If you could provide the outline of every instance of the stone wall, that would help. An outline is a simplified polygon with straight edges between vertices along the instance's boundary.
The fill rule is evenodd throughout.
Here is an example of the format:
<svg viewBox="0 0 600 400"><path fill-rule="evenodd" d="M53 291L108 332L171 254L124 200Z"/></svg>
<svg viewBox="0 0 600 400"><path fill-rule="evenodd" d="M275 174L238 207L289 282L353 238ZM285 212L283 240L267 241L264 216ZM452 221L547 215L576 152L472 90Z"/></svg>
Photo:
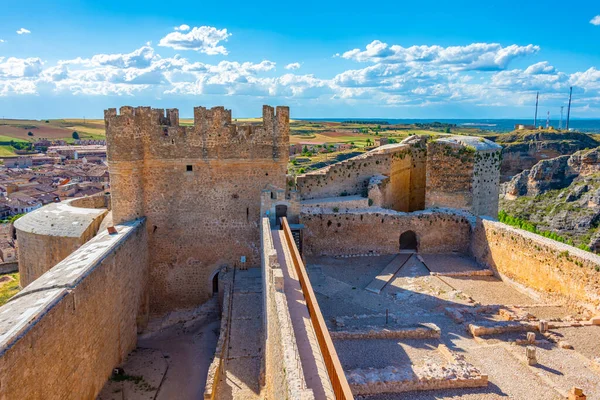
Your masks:
<svg viewBox="0 0 600 400"><path fill-rule="evenodd" d="M289 141L289 108L277 106L277 113L272 107L263 106L263 126L237 126L231 122L231 111L218 106L210 110L200 107L194 108L194 127L179 126L178 110L156 110L145 107L121 107L119 116L113 108L105 112L114 223L142 216L146 217L149 236L151 308L153 313L162 313L174 309L195 306L207 300L212 294L211 275L221 265L239 265L244 257L246 266L258 267L260 263L260 202L262 190L269 186L285 188Z"/></svg>
<svg viewBox="0 0 600 400"><path fill-rule="evenodd" d="M59 203L52 203L25 215L17 220L14 224L18 241L18 255L21 287L27 286L55 265L64 259L89 240L95 236L108 209L96 208L80 208L77 204L91 206L104 204L104 197L94 197L88 201L76 200L70 200Z"/></svg>
<svg viewBox="0 0 600 400"><path fill-rule="evenodd" d="M461 209L470 209L473 201L472 194L472 183L475 151L457 143L435 141L427 143L427 167L426 190L426 208L447 207Z"/></svg>
<svg viewBox="0 0 600 400"><path fill-rule="evenodd" d="M502 148L490 141L482 138L462 136L443 137L427 143L426 202L426 207L447 207L467 210L476 215L484 215L496 217L498 212L498 204L501 154Z"/></svg>
<svg viewBox="0 0 600 400"><path fill-rule="evenodd" d="M478 262L515 281L558 300L564 300L573 305L591 310L592 314L598 314L600 310L600 256L543 237L538 235L508 226L499 222L486 219L478 219L471 246L472 253Z"/></svg>
<svg viewBox="0 0 600 400"><path fill-rule="evenodd" d="M303 232L303 254L308 255L320 255L333 256L355 254L393 254L399 252L399 236L410 229L416 233L420 252L429 253L440 253L456 251L468 254L473 217L469 213L453 210L427 210L410 213L397 212L390 210L370 208L366 210L350 210L346 212L334 212L328 209L318 213L302 212L299 221L306 226Z"/></svg>
<svg viewBox="0 0 600 400"><path fill-rule="evenodd" d="M479 151L475 154L474 161L473 182L472 186L473 194L473 199L471 212L476 215L489 216L493 218L497 218L498 213L500 178L500 167L502 160L502 155L500 151L495 149L484 151Z"/></svg>
<svg viewBox="0 0 600 400"><path fill-rule="evenodd" d="M145 323L147 312L147 236L143 219L117 226L118 234L100 233L15 296L0 309L3 316L0 320L0 399L95 399L115 366L121 364L129 352L135 348L138 328Z"/></svg>
<svg viewBox="0 0 600 400"><path fill-rule="evenodd" d="M418 176L412 178L411 174L414 168L412 146L408 144L394 144L384 146L358 156L297 177L296 184L301 200L357 195L368 197L369 183L372 177L384 175L390 179L386 183L383 198L384 206L400 211L408 211L412 208L418 208L418 204L411 207L411 197L419 196L412 193L412 186L419 187ZM416 198L415 205L419 202Z"/></svg>
<svg viewBox="0 0 600 400"><path fill-rule="evenodd" d="M284 291L284 279L282 270L277 261L277 254L273 244L269 219L263 217L261 227L261 246L262 256L264 305L265 359L265 385L266 399L303 399L307 400L314 399L313 390L307 389L302 366L298 352L297 345Z"/></svg>

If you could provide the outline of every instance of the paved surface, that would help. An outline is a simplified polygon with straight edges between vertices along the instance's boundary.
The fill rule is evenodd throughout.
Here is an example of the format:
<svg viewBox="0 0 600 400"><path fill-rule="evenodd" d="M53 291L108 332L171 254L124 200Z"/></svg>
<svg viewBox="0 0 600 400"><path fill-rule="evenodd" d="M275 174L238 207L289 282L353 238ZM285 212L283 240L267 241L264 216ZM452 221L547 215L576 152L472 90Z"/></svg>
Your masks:
<svg viewBox="0 0 600 400"><path fill-rule="evenodd" d="M316 399L331 399L335 398L328 376L326 368L318 343L298 278L287 246L281 245L286 242L283 231L273 229L272 233L274 246L278 255L278 261L281 266L284 278L284 287L297 345L307 387L313 390Z"/></svg>
<svg viewBox="0 0 600 400"><path fill-rule="evenodd" d="M257 268L245 270L235 270L232 302L232 310L228 352L224 368L224 373L220 380L217 395L217 399L260 399L260 379L263 344L263 323L261 270Z"/></svg>
<svg viewBox="0 0 600 400"><path fill-rule="evenodd" d="M106 383L98 398L100 400L133 400L152 399L159 400L182 399L202 399L203 395L208 369L214 355L220 327L218 300L214 298L199 307L194 319L187 322L181 322L140 337L138 341L138 348L131 353L123 366L124 375L113 378Z"/></svg>
<svg viewBox="0 0 600 400"><path fill-rule="evenodd" d="M455 323L445 312L446 308L465 310L466 321L476 324L501 320L496 312L478 312L479 306L526 305L528 311L541 316L560 316L577 315L565 306L545 303L494 277L439 277L430 275L428 269L415 257L410 258L378 295L365 290L368 284L390 261L390 256L336 259L331 257L309 257L306 261L310 279L316 292L320 306L328 324L334 324L333 319L339 317L349 327L359 326L363 320L365 325L383 325L386 310L396 320L405 324L418 323L435 323L441 330L441 342L454 352L464 355L465 360L490 377L488 387L384 394L359 398L372 400L423 399L467 399L471 400L514 399L556 400L565 398L572 385L581 387L589 400L600 400L600 369L595 368L592 361L600 350L600 331L595 327L562 329L557 331L574 346L576 350L564 350L549 342L537 346L538 366L528 366L525 360L525 347L511 343L518 335L495 335L476 340L466 331L466 323ZM428 340L415 340L400 350L400 341L381 340L361 341L335 341L336 348L346 370L353 368L377 368L402 362L402 358L411 365L431 358ZM469 257L452 254L446 255L424 255L425 262L431 262L437 271L466 271L480 268Z"/></svg>
<svg viewBox="0 0 600 400"><path fill-rule="evenodd" d="M366 288L366 290L374 293L379 294L387 284L391 281L394 276L400 269L404 264L413 254L398 254L371 282Z"/></svg>

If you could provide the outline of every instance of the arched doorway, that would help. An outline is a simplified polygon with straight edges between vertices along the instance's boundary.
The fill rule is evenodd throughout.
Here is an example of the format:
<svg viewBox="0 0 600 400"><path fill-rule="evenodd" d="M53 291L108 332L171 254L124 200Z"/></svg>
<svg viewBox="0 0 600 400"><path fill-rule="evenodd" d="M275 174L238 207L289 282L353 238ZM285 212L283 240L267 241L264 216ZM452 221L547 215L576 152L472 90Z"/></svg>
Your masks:
<svg viewBox="0 0 600 400"><path fill-rule="evenodd" d="M415 232L411 230L407 231L406 231L400 235L399 244L399 249L402 250L408 250L417 251L418 245L417 236Z"/></svg>
<svg viewBox="0 0 600 400"><path fill-rule="evenodd" d="M219 272L218 271L213 275L212 282L212 294L218 294L219 290L219 284L218 280L219 276Z"/></svg>
<svg viewBox="0 0 600 400"><path fill-rule="evenodd" d="M276 205L275 209L276 215L276 223L279 224L280 222L280 218L288 216L287 215L287 205Z"/></svg>

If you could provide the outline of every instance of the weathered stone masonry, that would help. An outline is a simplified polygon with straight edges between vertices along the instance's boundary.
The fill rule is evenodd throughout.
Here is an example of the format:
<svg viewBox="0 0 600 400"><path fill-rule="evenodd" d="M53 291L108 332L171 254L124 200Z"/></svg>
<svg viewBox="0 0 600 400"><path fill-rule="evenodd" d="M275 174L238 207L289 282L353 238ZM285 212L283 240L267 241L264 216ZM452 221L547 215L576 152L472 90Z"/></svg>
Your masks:
<svg viewBox="0 0 600 400"><path fill-rule="evenodd" d="M159 313L173 309L198 305L208 299L212 290L210 279L213 271L223 265L239 265L243 256L246 260L246 266L258 266L260 262L260 245L259 224L261 191L269 185L285 187L289 141L289 108L263 106L263 126L238 126L231 123L231 111L218 106L209 110L202 107L194 108L194 126L179 126L178 110L159 110L146 107L122 107L118 116L115 108L105 111L109 166L111 180L113 216L115 223L146 216L149 238L151 312Z"/></svg>
<svg viewBox="0 0 600 400"><path fill-rule="evenodd" d="M455 252L468 253L473 219L470 214L454 210L428 210L411 213L404 213L381 209L366 209L344 212L334 212L330 210L314 214L302 212L300 221L305 227L303 247L306 255L331 256L354 254L394 254L399 252L399 238L404 231L413 230L419 239L419 251L433 253Z"/></svg>
<svg viewBox="0 0 600 400"><path fill-rule="evenodd" d="M144 326L148 310L145 290L147 286L147 236L143 219L117 226L118 234L110 235L105 231L99 234L36 280L3 306L0 316L0 399L95 399L115 366L122 363L129 352L136 347L138 330Z"/></svg>

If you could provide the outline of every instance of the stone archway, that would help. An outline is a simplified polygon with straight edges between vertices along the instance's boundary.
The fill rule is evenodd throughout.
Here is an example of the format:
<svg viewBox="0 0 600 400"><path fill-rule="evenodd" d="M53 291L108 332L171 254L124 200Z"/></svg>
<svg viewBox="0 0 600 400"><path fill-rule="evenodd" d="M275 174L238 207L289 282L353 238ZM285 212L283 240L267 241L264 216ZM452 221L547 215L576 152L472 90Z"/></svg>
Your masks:
<svg viewBox="0 0 600 400"><path fill-rule="evenodd" d="M211 279L212 289L212 293L213 295L218 294L219 290L219 275L220 271L218 268L213 274Z"/></svg>
<svg viewBox="0 0 600 400"><path fill-rule="evenodd" d="M418 247L418 241L416 233L412 230L408 230L401 234L399 240L399 250L403 250L407 251L408 250L417 251Z"/></svg>
<svg viewBox="0 0 600 400"><path fill-rule="evenodd" d="M275 206L276 222L278 225L280 222L280 218L288 216L287 215L288 206L284 204L280 204Z"/></svg>

